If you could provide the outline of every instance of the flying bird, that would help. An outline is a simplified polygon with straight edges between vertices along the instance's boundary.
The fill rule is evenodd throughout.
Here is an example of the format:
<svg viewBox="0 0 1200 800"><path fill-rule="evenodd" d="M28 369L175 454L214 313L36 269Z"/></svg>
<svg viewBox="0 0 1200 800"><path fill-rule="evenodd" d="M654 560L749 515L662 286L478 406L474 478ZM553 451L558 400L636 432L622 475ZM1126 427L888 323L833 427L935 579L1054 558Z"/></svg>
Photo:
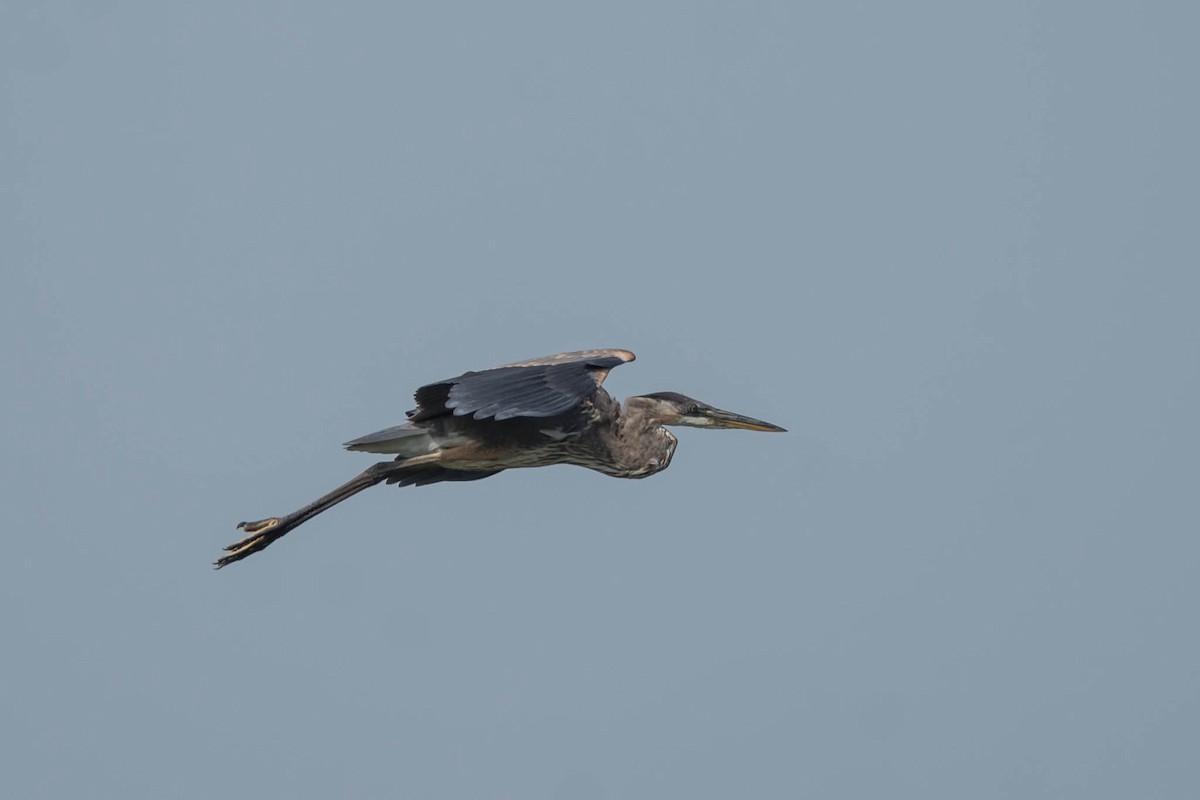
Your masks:
<svg viewBox="0 0 1200 800"><path fill-rule="evenodd" d="M511 468L574 464L620 478L643 478L668 468L678 440L664 425L784 432L780 426L713 407L679 393L661 392L630 397L620 404L601 386L611 369L636 358L633 352L619 349L595 349L552 355L464 374L420 387L415 393L416 408L407 412L407 422L344 443L349 450L394 456L393 460L378 462L348 482L290 514L237 525L247 535L227 547L214 566L219 569L262 550L303 523L356 494L379 483L420 486L445 481L471 481L486 478Z"/></svg>

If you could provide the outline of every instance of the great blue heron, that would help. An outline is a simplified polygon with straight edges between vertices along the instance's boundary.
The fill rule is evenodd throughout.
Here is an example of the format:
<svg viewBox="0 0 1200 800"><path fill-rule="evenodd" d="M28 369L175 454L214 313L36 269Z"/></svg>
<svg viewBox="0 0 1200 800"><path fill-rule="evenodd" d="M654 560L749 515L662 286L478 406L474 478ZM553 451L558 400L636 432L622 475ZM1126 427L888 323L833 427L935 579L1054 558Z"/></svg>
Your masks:
<svg viewBox="0 0 1200 800"><path fill-rule="evenodd" d="M423 386L415 392L416 408L407 412L408 422L346 442L346 449L395 456L394 460L377 463L338 488L289 515L238 524L247 536L224 548L227 552L214 563L218 569L260 551L306 521L363 490L382 482L403 486L483 479L510 468L574 464L620 478L643 478L668 468L678 440L663 425L741 429L782 432L785 428L715 408L678 393L663 392L631 397L618 404L601 386L611 369L636 358L631 351L615 349L594 349L547 356L462 375Z"/></svg>

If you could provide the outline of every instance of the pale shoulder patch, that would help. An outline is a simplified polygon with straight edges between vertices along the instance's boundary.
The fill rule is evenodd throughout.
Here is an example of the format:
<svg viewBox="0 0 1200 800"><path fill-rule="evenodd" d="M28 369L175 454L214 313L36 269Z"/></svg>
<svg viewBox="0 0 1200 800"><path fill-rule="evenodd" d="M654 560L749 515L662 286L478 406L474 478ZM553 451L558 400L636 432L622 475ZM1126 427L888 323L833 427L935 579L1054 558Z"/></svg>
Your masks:
<svg viewBox="0 0 1200 800"><path fill-rule="evenodd" d="M588 361L599 359L615 358L622 362L626 363L634 361L636 357L633 352L621 349L590 349L556 354L538 357L522 361L501 365L503 367L546 366Z"/></svg>

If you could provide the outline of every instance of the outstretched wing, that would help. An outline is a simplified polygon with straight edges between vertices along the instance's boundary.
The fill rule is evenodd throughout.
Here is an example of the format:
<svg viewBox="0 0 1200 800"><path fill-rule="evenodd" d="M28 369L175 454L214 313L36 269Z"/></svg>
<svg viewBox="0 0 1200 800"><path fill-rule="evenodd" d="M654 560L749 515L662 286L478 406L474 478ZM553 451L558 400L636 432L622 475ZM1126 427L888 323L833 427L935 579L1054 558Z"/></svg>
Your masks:
<svg viewBox="0 0 1200 800"><path fill-rule="evenodd" d="M450 413L459 416L470 414L476 419L504 420L516 417L549 417L564 413L595 393L612 368L635 359L633 352L617 349L597 349L558 354L510 364L478 372L467 372L460 376L423 386L415 394L417 408L407 414L415 422Z"/></svg>

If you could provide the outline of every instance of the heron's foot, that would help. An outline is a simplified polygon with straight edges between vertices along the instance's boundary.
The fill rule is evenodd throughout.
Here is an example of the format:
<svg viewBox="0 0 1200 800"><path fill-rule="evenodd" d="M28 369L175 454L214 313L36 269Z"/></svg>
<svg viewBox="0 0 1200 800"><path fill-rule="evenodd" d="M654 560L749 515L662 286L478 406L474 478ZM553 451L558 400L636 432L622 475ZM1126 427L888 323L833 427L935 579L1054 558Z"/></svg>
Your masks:
<svg viewBox="0 0 1200 800"><path fill-rule="evenodd" d="M283 527L281 518L274 517L256 521L238 523L237 528L244 531L248 534L241 539L223 548L227 553L219 558L214 564L215 568L219 569L229 564L242 559L263 549L288 531Z"/></svg>

